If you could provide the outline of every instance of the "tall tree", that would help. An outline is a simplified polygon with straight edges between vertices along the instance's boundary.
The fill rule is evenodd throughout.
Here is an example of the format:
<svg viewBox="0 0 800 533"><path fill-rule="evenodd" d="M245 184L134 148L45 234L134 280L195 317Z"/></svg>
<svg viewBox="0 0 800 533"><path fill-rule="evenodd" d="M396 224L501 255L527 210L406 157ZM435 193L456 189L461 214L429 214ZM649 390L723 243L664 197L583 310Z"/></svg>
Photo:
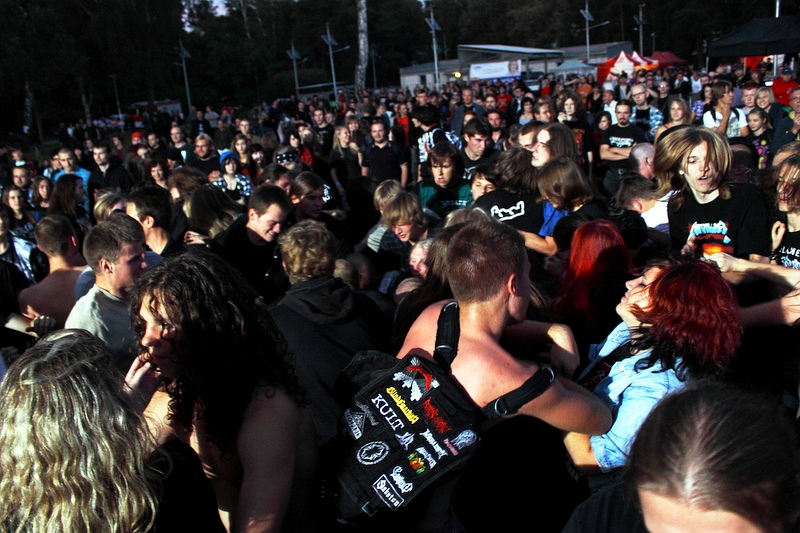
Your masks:
<svg viewBox="0 0 800 533"><path fill-rule="evenodd" d="M359 48L358 61L355 72L355 86L358 91L365 87L366 70L369 57L369 40L368 29L367 6L367 0L357 0L358 24L358 42Z"/></svg>

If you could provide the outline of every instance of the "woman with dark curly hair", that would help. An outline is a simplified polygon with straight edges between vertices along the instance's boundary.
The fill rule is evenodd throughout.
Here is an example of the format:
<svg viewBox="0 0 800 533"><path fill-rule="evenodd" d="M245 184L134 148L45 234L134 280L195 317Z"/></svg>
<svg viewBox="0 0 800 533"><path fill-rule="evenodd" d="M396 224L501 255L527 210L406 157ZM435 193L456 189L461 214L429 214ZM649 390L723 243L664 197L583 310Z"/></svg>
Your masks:
<svg viewBox="0 0 800 533"><path fill-rule="evenodd" d="M317 531L313 509L317 509L316 452L314 429L305 394L294 373L285 341L276 328L260 298L240 274L219 257L205 251L193 251L165 260L140 278L131 302L131 312L143 352L133 371L139 370L150 379L160 380L163 388L154 396L149 409L158 424L158 435L178 435L196 449L214 486L217 503L231 531L241 531L258 523L259 531Z"/></svg>
<svg viewBox="0 0 800 533"><path fill-rule="evenodd" d="M0 500L0 529L7 532L98 531L133 533L180 530L213 533L225 532L214 505L214 496L196 455L187 445L173 439L157 448L150 434L137 397L129 394L104 342L83 330L67 329L47 335L14 362L0 387L0 488L5 497Z"/></svg>
<svg viewBox="0 0 800 533"><path fill-rule="evenodd" d="M522 106L521 111L517 119L517 123L524 126L526 124L534 120L535 120L534 111L534 102L532 98L528 97L524 97L522 100Z"/></svg>
<svg viewBox="0 0 800 533"><path fill-rule="evenodd" d="M641 276L626 283L627 291L615 309L623 322L612 331L604 342L590 349L589 364L579 377L578 382L592 391L613 411L614 423L605 435L593 436L571 433L565 436L565 445L578 470L587 475L616 473L626 464L633 439L642 422L661 398L693 381L716 378L724 374L740 342L742 331L737 300L732 289L716 268L707 263L693 260L681 264L652 263Z"/></svg>

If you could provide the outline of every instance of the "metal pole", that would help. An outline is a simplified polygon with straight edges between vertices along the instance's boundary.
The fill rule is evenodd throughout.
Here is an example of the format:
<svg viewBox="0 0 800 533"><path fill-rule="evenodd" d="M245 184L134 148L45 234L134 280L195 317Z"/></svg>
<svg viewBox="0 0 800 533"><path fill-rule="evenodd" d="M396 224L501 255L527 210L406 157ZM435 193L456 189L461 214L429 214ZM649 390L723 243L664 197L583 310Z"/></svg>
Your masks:
<svg viewBox="0 0 800 533"><path fill-rule="evenodd" d="M639 4L639 53L643 55L643 23L644 21L642 11L644 4Z"/></svg>
<svg viewBox="0 0 800 533"><path fill-rule="evenodd" d="M112 74L110 76L112 80L114 89L117 108L118 114L120 117L122 116L120 103L118 93L116 80L118 76L117 74Z"/></svg>
<svg viewBox="0 0 800 533"><path fill-rule="evenodd" d="M436 37L435 26L435 22L433 10L433 6L431 3L431 19L430 17L431 25L431 30L433 45L434 66L435 72L435 82L432 90L439 90L437 89L439 82L439 76L438 55Z"/></svg>
<svg viewBox="0 0 800 533"><path fill-rule="evenodd" d="M181 54L181 59L184 78L186 94L187 94L187 103L188 107L187 114L191 111L192 107L188 77L185 59L186 57L186 52L183 46L181 41L179 41Z"/></svg>
<svg viewBox="0 0 800 533"><path fill-rule="evenodd" d="M295 87L295 95L299 100L299 87L297 67L297 54L292 39L291 43L291 47L294 77Z"/></svg>
<svg viewBox="0 0 800 533"><path fill-rule="evenodd" d="M585 16L586 46L586 62L588 66L590 59L590 45L589 22L589 16L587 16ZM587 15L589 14L589 9L588 0L586 0L585 5L585 11Z"/></svg>
<svg viewBox="0 0 800 533"><path fill-rule="evenodd" d="M374 50L374 49L371 51L372 61L373 84L373 89L377 89L376 67L376 54Z"/></svg>
<svg viewBox="0 0 800 533"><path fill-rule="evenodd" d="M333 54L332 43L332 38L330 34L329 23L326 23L327 42L329 50L330 59L332 75L333 87L333 92L335 96L338 93L337 88L335 70Z"/></svg>
<svg viewBox="0 0 800 533"><path fill-rule="evenodd" d="M777 58L774 58L773 63L773 77L776 78L778 77L778 73ZM775 7L775 17L778 18L780 17L780 0L776 0Z"/></svg>

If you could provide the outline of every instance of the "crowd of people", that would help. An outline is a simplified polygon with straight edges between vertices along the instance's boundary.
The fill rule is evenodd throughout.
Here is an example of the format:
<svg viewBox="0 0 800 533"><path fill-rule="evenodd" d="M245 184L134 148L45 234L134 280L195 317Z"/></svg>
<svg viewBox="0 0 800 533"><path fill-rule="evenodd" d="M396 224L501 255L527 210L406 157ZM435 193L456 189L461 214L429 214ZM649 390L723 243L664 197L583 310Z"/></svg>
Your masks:
<svg viewBox="0 0 800 533"><path fill-rule="evenodd" d="M0 287L4 327L0 332L0 444L0 529L11 531L156 531L303 532L364 530L469 532L514 530L526 522L543 531L724 531L787 532L800 530L800 457L794 435L800 409L796 323L800 315L800 87L787 64L767 86L764 64L752 70L736 64L711 71L677 68L616 73L603 81L581 75L544 79L534 91L519 80L482 82L279 100L245 109L195 109L187 119L154 116L149 129L115 131L73 127L46 161L33 160L17 147L9 150L0 211ZM345 416L340 378L354 354L368 350L433 358L439 313L451 300L459 304L460 336L451 374L479 408L546 368L556 376L546 391L503 422L486 425L479 454L463 470L436 481L425 496L394 515L351 524L336 519L334 485L341 424L366 424ZM416 452L427 458L456 449L432 438ZM412 478L386 482L399 494ZM409 417L407 405L381 414Z"/></svg>

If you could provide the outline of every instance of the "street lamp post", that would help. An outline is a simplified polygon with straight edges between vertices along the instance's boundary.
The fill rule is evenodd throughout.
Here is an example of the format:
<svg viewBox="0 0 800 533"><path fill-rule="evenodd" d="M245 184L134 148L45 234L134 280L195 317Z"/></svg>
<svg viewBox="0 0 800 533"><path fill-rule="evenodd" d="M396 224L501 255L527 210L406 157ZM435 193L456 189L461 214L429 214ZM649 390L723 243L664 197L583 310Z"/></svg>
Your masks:
<svg viewBox="0 0 800 533"><path fill-rule="evenodd" d="M426 22L430 29L432 37L432 45L434 62L435 80L433 86L433 90L437 90L439 82L439 75L438 52L437 46L436 31L440 31L441 29L437 22L434 20L433 7L431 4L430 11L430 19L426 19Z"/></svg>
<svg viewBox="0 0 800 533"><path fill-rule="evenodd" d="M116 82L118 75L116 74L115 74L110 75L111 79L112 79L114 90L116 103L117 107L118 115L121 119L122 116L120 103L118 94L117 85L117 80Z"/></svg>
<svg viewBox="0 0 800 533"><path fill-rule="evenodd" d="M294 46L293 40L292 40L290 49L286 51L289 56L292 60L293 66L294 79L295 87L295 95L299 100L299 87L297 67L297 60L301 58Z"/></svg>
<svg viewBox="0 0 800 533"><path fill-rule="evenodd" d="M586 63L589 64L590 60L590 44L589 23L594 20L589 10L588 0L586 0L585 5L585 10L579 10L585 20L586 46Z"/></svg>
<svg viewBox="0 0 800 533"><path fill-rule="evenodd" d="M377 87L376 66L376 61L378 56L373 47L370 51L370 55L372 60L373 86L374 90L375 89L379 88Z"/></svg>
<svg viewBox="0 0 800 533"><path fill-rule="evenodd" d="M329 48L329 52L331 68L333 87L333 92L335 97L338 94L337 87L334 61L333 54L333 47L338 46L338 42L331 36L329 27L329 23L326 23L326 35L321 36Z"/></svg>
<svg viewBox="0 0 800 533"><path fill-rule="evenodd" d="M643 30L643 26L647 23L643 16L642 10L645 4L639 4L639 15L634 17L635 22L638 24L639 38L639 53L643 55L644 54L643 45L643 37L644 35Z"/></svg>
<svg viewBox="0 0 800 533"><path fill-rule="evenodd" d="M185 87L187 97L187 101L188 109L187 113L191 111L192 107L190 92L187 69L186 66L186 59L191 57L187 50L183 46L181 41L179 41L182 68L184 77Z"/></svg>
<svg viewBox="0 0 800 533"><path fill-rule="evenodd" d="M589 25L589 23L595 20L589 11L588 0L586 0L585 9L579 11L585 20L586 44L586 63L589 64L590 62L590 35L589 31L592 29L609 24L609 20L592 26Z"/></svg>

